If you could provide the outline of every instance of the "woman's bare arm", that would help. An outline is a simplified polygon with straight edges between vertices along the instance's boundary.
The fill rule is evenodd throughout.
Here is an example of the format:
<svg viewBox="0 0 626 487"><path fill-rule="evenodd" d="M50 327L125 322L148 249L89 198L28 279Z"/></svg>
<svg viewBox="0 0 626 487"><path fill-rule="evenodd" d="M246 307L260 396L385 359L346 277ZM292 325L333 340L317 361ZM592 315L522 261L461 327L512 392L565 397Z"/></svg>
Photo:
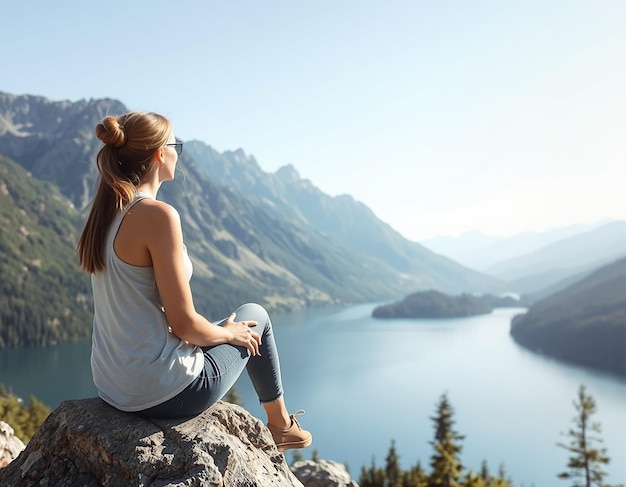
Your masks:
<svg viewBox="0 0 626 487"><path fill-rule="evenodd" d="M223 326L217 326L196 312L185 266L182 229L179 214L173 207L162 202L153 200L144 200L147 204L141 204L141 229L135 229L141 233L140 238L145 244L151 258L157 285L168 323L176 336L198 346L208 346L226 343L244 346L249 349L253 356L258 354L260 335L249 328L257 323L252 321L234 321L234 313L229 317Z"/></svg>

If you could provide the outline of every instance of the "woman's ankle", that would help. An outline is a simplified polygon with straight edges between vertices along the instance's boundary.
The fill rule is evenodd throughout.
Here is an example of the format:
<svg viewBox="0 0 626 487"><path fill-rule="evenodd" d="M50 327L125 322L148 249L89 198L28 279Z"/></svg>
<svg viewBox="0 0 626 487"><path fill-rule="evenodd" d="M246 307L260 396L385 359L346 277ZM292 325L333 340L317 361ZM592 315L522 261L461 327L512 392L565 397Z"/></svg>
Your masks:
<svg viewBox="0 0 626 487"><path fill-rule="evenodd" d="M273 415L271 418L268 414L268 425L272 425L274 427L279 429L286 430L290 428L293 424L292 419L287 415L286 419L283 415L275 416Z"/></svg>
<svg viewBox="0 0 626 487"><path fill-rule="evenodd" d="M291 427L292 422L289 414L285 406L284 401L281 396L278 400L263 404L268 420L268 424L280 429L287 429Z"/></svg>

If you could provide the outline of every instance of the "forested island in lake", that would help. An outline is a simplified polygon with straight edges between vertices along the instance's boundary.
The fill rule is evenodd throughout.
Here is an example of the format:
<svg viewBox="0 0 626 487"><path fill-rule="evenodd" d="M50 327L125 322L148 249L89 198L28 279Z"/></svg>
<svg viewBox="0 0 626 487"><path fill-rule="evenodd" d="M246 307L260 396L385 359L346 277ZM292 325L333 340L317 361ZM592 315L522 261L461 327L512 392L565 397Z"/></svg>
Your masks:
<svg viewBox="0 0 626 487"><path fill-rule="evenodd" d="M518 300L510 296L500 297L492 295L476 296L466 293L457 296L453 296L434 290L412 293L400 301L376 307L371 314L375 318L451 318L466 317L487 314L493 311L494 307L510 307L523 306Z"/></svg>

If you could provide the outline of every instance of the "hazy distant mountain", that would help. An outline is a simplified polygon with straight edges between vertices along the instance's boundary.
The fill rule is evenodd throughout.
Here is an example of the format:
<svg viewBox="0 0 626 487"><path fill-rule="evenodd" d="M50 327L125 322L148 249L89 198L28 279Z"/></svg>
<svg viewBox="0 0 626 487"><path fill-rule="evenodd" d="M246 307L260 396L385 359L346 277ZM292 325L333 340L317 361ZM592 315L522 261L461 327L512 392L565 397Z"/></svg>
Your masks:
<svg viewBox="0 0 626 487"><path fill-rule="evenodd" d="M626 258L602 267L571 286L531 306L526 314L516 317L512 322L511 333L517 342L533 350L565 360L626 375Z"/></svg>
<svg viewBox="0 0 626 487"><path fill-rule="evenodd" d="M469 232L459 237L439 237L425 241L424 244L445 255L454 256L458 261L482 270L505 283L507 291L523 294L531 301L545 297L564 288L580 279L600 266L626 255L626 221L610 221L589 225L574 225L552 230L542 233L526 233L503 239L485 236L479 232ZM512 257L504 259L507 254Z"/></svg>
<svg viewBox="0 0 626 487"><path fill-rule="evenodd" d="M293 309L308 305L328 303L374 301L393 298L416 290L433 288L449 291L495 291L499 283L492 278L470 270L404 239L375 217L365 206L348 197L330 198L286 169L275 175L263 174L253 159L245 157L242 151L220 154L205 146L207 158L186 150L180 158L177 180L163 186L159 197L175 205L181 214L186 242L195 265L192 287L198 308L210 318L219 318L243 301L260 301L271 309ZM107 113L119 114L128 111L120 102L108 99L73 102L53 102L41 97L0 94L0 153L16 161L36 178L54 185L78 208L85 208L92 196L96 176L95 155L100 145L94 134L95 125ZM213 161L237 184L227 185L208 175L206 167ZM352 245L339 230L342 225L352 229L368 241L367 245ZM9 221L7 228L14 233L16 222Z"/></svg>
<svg viewBox="0 0 626 487"><path fill-rule="evenodd" d="M562 289L571 278L579 278L605 264L616 260L626 255L626 221L613 221L592 229L555 242L532 253L507 261L499 263L489 268L487 272L508 283L511 290L525 294L538 292L547 288L554 290L559 288L559 282Z"/></svg>
<svg viewBox="0 0 626 487"><path fill-rule="evenodd" d="M511 260L503 261L489 267L486 271L508 281L529 275L540 269L581 267L598 266L598 261L607 261L615 260L626 254L626 221L614 221L554 242L535 251Z"/></svg>
<svg viewBox="0 0 626 487"><path fill-rule="evenodd" d="M499 263L529 254L552 243L592 229L600 225L599 223L591 225L574 225L548 230L544 232L527 232L509 237L498 237L488 236L478 231L467 232L457 237L435 237L420 242L426 247L442 255L447 256L460 263L474 269L488 273L490 268Z"/></svg>

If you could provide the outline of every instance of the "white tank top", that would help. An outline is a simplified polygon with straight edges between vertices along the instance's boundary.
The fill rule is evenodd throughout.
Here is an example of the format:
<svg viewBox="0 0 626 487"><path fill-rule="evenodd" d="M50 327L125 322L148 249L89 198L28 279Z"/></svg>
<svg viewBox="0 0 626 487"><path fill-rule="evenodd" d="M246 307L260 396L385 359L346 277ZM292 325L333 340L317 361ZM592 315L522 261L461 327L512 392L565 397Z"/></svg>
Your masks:
<svg viewBox="0 0 626 487"><path fill-rule="evenodd" d="M174 397L188 386L200 373L204 365L202 350L177 337L169 329L156 286L153 267L140 267L131 265L121 260L115 253L113 244L122 221L128 210L139 200L151 197L139 192L132 203L115 218L108 233L105 250L105 269L91 275L94 298L94 313L91 364L94 382L102 399L122 411L138 411L149 408ZM190 278L193 269L185 248L185 257Z"/></svg>

